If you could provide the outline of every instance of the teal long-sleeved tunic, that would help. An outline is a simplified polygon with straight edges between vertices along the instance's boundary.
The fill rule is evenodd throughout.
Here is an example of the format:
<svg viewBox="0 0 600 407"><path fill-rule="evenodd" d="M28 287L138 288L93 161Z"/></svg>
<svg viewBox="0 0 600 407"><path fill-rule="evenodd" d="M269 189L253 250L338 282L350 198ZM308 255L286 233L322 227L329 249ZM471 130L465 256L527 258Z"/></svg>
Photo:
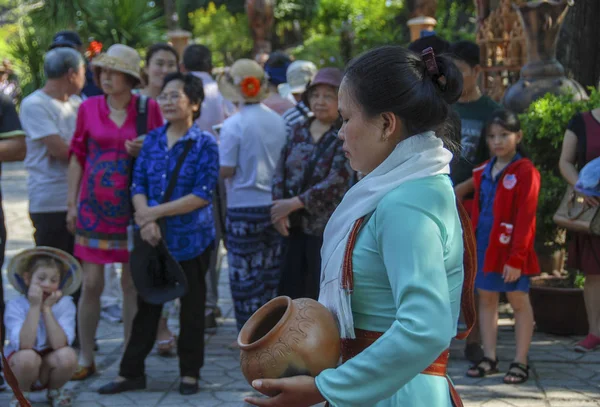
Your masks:
<svg viewBox="0 0 600 407"><path fill-rule="evenodd" d="M449 176L437 175L404 183L386 195L368 219L359 234L353 254L354 286L352 305L355 328L386 333L355 358L334 369L327 369L316 377L316 384L322 395L335 407L367 406L438 407L451 406L448 384L444 377L420 374L449 346L452 338L456 334L463 279L463 252L462 229L455 202L455 197Z"/></svg>

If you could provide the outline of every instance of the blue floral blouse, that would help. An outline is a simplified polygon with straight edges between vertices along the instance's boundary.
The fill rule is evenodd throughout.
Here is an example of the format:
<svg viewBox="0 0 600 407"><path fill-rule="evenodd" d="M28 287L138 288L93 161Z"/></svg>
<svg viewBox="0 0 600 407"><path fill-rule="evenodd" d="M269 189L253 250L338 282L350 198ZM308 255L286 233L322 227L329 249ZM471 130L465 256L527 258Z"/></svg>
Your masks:
<svg viewBox="0 0 600 407"><path fill-rule="evenodd" d="M209 133L202 131L194 124L185 136L178 140L169 150L167 142L167 124L152 131L146 136L142 149L134 167L132 187L132 195L142 194L146 196L150 207L160 204L178 160L185 147L186 141L193 138L196 142L187 155L179 173L176 186L169 201L174 201L187 195L193 194L209 202L208 205L189 213L166 218L166 230L164 238L170 251L176 260L183 261L197 257L213 244L215 237L214 220L212 210L212 199L218 177L219 167L218 147L214 137Z"/></svg>

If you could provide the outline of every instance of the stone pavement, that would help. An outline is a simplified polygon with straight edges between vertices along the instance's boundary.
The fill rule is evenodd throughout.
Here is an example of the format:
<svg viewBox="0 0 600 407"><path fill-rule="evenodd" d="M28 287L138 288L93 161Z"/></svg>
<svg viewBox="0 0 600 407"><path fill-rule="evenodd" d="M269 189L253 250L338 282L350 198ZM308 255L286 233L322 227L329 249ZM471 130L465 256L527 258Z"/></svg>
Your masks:
<svg viewBox="0 0 600 407"><path fill-rule="evenodd" d="M122 325L101 321L98 333L99 350L96 361L99 374L84 382L72 382L68 384L76 393L75 407L141 406L186 407L195 406L242 407L244 396L252 394L252 390L245 381L239 369L238 352L227 347L237 338L226 272L224 263L220 282L221 306L223 316L216 334L207 335L205 365L202 370L201 391L197 395L185 397L178 393L178 364L176 358L161 358L154 351L147 360L148 390L112 396L100 396L95 391L117 374L122 348ZM520 386L509 386L502 383L502 374L483 379L471 379L464 376L468 364L461 359L463 343L453 342L450 374L467 407L483 406L488 407L510 406L515 407L600 407L600 351L584 355L578 354L570 350L578 338L559 337L536 333L530 354L532 370L529 382ZM22 249L33 246L32 229L27 210L26 174L21 164L4 164L2 170L2 186L8 233L6 265L12 256ZM514 338L511 320L505 316L501 321L498 345L501 371L507 370L514 349ZM8 298L13 298L16 294L3 274L5 291ZM43 406L45 394L39 393L32 396L35 406ZM11 396L9 392L0 393L0 407L6 406ZM176 318L172 318L169 323L174 329L177 325Z"/></svg>

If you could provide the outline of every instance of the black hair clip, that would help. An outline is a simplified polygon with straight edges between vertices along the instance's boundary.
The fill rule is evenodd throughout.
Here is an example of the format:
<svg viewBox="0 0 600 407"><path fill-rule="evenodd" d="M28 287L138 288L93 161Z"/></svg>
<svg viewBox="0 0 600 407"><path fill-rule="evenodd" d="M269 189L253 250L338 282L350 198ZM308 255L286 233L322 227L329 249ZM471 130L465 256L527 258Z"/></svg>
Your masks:
<svg viewBox="0 0 600 407"><path fill-rule="evenodd" d="M432 47L429 47L422 51L421 56L422 59L425 64L427 72L434 82L439 86L442 91L444 91L446 87L446 81L444 76L440 72L437 63L435 59L435 55Z"/></svg>

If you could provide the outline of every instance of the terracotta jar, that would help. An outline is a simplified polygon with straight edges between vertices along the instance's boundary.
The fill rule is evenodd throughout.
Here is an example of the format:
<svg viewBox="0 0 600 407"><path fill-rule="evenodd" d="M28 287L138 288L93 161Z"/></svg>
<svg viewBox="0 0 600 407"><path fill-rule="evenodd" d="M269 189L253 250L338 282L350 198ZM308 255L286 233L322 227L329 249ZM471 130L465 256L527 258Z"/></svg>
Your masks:
<svg viewBox="0 0 600 407"><path fill-rule="evenodd" d="M238 344L241 350L240 363L242 372L249 383L258 378L281 378L302 375L316 376L325 369L337 367L340 356L340 338L336 323L330 311L317 301L306 298L293 300L289 297L281 296L272 300L256 311L243 327L238 336Z"/></svg>

